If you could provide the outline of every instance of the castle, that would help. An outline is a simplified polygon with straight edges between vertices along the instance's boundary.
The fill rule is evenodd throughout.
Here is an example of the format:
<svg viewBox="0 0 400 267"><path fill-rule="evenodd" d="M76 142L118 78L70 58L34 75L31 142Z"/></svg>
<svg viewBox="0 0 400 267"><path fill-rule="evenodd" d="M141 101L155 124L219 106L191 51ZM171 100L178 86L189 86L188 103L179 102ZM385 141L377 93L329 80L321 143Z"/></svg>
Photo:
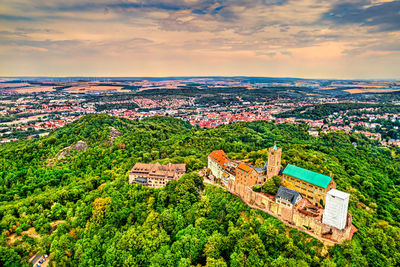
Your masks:
<svg viewBox="0 0 400 267"><path fill-rule="evenodd" d="M251 164L230 160L222 150L212 151L208 157L208 165L212 178L219 179L228 190L242 198L248 204L264 211L291 225L316 236L338 242L351 238L356 229L352 224L351 216L348 211L349 194L336 189L336 184L332 177L289 164L284 169L281 164L282 149L277 147L276 143L268 151L268 161L263 167L255 168ZM253 186L263 184L274 176L279 176L281 180L281 186L275 196L266 195L252 191Z"/></svg>
<svg viewBox="0 0 400 267"><path fill-rule="evenodd" d="M175 180L179 179L186 171L186 164L172 164L162 165L158 162L154 164L140 163L136 163L133 167L129 173L129 183L141 184L141 185L158 188L165 186L168 181Z"/></svg>
<svg viewBox="0 0 400 267"><path fill-rule="evenodd" d="M283 186L295 190L299 192L310 201L317 206L325 205L326 193L332 189L336 188L336 184L333 179L329 176L307 170L290 164L288 164L284 170L282 174L281 181Z"/></svg>

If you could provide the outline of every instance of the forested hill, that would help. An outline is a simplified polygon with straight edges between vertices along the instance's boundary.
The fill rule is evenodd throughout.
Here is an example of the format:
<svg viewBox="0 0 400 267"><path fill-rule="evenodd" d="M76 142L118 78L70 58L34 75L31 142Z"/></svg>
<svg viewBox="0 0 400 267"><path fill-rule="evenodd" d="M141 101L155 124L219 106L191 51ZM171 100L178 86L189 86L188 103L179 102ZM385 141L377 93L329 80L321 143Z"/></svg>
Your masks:
<svg viewBox="0 0 400 267"><path fill-rule="evenodd" d="M284 118L293 117L300 119L311 119L316 120L323 119L332 114L341 112L352 111L351 115L361 115L365 113L383 114L388 112L391 113L396 113L400 112L400 106L392 104L381 104L359 103L329 103L325 104L322 104L310 106L305 106L296 108L276 115L278 117ZM371 107L375 111L359 111L362 109L371 109Z"/></svg>
<svg viewBox="0 0 400 267"><path fill-rule="evenodd" d="M0 265L11 266L28 265L29 256L39 251L49 254L50 260L66 266L184 266L197 265L220 266L359 266L400 266L400 151L381 147L362 136L339 133L323 135L317 138L309 136L305 125L277 124L266 122L237 123L212 129L199 129L177 119L156 117L137 121L126 120L105 115L88 115L38 140L26 140L0 146ZM223 149L232 158L248 160L259 165L267 160L267 150L275 139L283 149L283 165L290 163L333 176L338 188L351 193L350 208L354 224L359 230L351 241L328 249L320 242L259 211L250 209L236 197L217 187L204 185L198 175L191 172L206 166L208 153L215 149ZM157 162L187 163L188 173L178 181L170 181L164 189L152 189L126 183L128 170L137 162Z"/></svg>

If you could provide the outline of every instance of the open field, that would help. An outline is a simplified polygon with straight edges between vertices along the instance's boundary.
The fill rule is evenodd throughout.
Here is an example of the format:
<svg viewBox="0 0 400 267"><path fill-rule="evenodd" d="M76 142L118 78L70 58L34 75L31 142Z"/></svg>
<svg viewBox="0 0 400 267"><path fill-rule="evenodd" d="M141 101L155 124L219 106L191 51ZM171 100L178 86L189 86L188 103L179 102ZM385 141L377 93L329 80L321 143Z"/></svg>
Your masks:
<svg viewBox="0 0 400 267"><path fill-rule="evenodd" d="M35 93L44 92L51 92L56 90L52 87L54 86L36 86L34 87L24 87L16 89L13 89L13 91L23 94Z"/></svg>
<svg viewBox="0 0 400 267"><path fill-rule="evenodd" d="M365 93L382 93L395 92L400 91L400 89L387 89L369 88L361 88L363 89L358 88L356 89L352 89L342 90L348 92L352 94Z"/></svg>
<svg viewBox="0 0 400 267"><path fill-rule="evenodd" d="M73 93L86 93L91 92L102 91L107 92L105 91L120 92L130 92L129 90L121 89L124 87L120 86L75 86L71 87L64 89L64 92Z"/></svg>
<svg viewBox="0 0 400 267"><path fill-rule="evenodd" d="M35 121L40 119L49 114L42 114L40 115L36 115L28 117L22 118L16 121L4 122L0 124L9 125L16 125L30 122L31 121Z"/></svg>
<svg viewBox="0 0 400 267"><path fill-rule="evenodd" d="M26 83L10 83L4 82L6 83L0 83L0 88L8 88L23 87L28 86L31 84L24 82Z"/></svg>

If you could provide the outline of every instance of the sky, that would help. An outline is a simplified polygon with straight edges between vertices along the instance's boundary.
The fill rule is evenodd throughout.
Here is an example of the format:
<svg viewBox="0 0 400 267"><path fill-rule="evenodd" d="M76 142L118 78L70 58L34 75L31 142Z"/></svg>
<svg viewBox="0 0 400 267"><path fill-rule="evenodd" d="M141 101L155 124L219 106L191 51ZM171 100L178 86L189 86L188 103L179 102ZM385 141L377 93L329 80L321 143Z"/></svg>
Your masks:
<svg viewBox="0 0 400 267"><path fill-rule="evenodd" d="M378 0L185 0L0 0L0 76L198 76L249 76L348 79L400 79L400 1Z"/></svg>

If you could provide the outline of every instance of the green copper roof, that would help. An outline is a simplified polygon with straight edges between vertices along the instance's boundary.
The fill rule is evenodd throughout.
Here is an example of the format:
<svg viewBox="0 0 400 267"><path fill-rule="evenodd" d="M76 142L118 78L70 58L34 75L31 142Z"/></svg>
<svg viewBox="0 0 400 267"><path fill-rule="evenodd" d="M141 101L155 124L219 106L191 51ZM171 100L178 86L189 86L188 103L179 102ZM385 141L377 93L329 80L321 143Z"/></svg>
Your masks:
<svg viewBox="0 0 400 267"><path fill-rule="evenodd" d="M273 149L276 150L277 150L277 147L275 143Z"/></svg>
<svg viewBox="0 0 400 267"><path fill-rule="evenodd" d="M327 187L331 181L331 177L318 173L289 164L288 164L282 173L291 176L304 181L311 184L324 188L328 188Z"/></svg>

